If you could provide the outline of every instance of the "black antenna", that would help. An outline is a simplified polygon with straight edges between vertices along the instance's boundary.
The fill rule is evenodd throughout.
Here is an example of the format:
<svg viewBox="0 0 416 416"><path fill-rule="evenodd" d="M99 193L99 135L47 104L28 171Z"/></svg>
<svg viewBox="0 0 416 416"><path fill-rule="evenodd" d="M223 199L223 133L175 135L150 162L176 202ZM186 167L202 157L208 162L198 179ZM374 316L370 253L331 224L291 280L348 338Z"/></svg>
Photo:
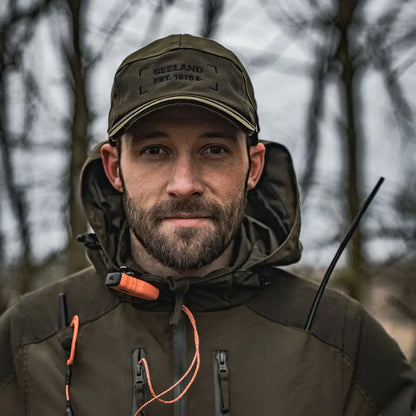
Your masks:
<svg viewBox="0 0 416 416"><path fill-rule="evenodd" d="M59 293L58 296L59 313L58 317L59 321L59 330L68 326L67 311L66 297L65 293Z"/></svg>
<svg viewBox="0 0 416 416"><path fill-rule="evenodd" d="M345 248L351 238L361 219L370 204L384 181L384 177L380 177L380 178L372 191L364 203L361 209L357 215L349 229L336 253L327 270L315 296L312 306L309 312L308 318L305 326L305 330L309 332L311 329L312 324L321 299L330 277L334 269L336 264Z"/></svg>

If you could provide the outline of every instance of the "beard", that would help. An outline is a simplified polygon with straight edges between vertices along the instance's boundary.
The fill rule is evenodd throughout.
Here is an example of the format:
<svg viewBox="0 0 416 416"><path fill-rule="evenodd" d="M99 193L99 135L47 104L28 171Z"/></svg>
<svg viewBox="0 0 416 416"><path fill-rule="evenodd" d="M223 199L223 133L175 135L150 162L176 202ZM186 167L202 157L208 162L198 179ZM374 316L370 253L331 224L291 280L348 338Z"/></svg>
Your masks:
<svg viewBox="0 0 416 416"><path fill-rule="evenodd" d="M196 270L211 263L223 253L230 244L237 232L245 216L246 202L245 190L229 204L224 206L212 201L196 199L192 200L171 200L159 203L147 210L125 190L123 196L124 212L130 228L135 236L149 254L162 264L176 271L183 271ZM175 217L182 214L193 215L208 218L207 224L199 227L177 227L170 231L165 231L160 228L165 219Z"/></svg>

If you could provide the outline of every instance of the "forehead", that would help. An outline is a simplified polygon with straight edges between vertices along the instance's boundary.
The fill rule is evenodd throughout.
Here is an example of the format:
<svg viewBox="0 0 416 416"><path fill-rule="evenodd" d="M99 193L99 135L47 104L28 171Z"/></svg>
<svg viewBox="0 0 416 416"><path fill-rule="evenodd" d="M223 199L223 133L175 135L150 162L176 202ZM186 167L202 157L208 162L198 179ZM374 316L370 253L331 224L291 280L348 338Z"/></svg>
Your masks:
<svg viewBox="0 0 416 416"><path fill-rule="evenodd" d="M223 135L228 135L238 137L246 137L246 133L237 125L229 119L217 112L200 106L185 104L176 104L159 109L141 118L128 129L126 136L139 136L146 132L152 131L169 132L169 130L184 130L193 131L197 134L202 133L220 133Z"/></svg>

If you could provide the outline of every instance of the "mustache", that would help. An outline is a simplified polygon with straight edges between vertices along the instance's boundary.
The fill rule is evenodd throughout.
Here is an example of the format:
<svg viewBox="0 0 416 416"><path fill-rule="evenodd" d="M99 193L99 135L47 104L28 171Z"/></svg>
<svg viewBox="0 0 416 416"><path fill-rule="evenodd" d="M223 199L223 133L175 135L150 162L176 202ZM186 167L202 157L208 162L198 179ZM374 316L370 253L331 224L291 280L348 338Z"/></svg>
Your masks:
<svg viewBox="0 0 416 416"><path fill-rule="evenodd" d="M162 221L167 218L185 215L211 218L214 221L220 218L223 210L219 205L211 201L203 201L195 199L187 201L179 200L171 200L164 202L160 202L153 206L151 210L152 217L157 221Z"/></svg>

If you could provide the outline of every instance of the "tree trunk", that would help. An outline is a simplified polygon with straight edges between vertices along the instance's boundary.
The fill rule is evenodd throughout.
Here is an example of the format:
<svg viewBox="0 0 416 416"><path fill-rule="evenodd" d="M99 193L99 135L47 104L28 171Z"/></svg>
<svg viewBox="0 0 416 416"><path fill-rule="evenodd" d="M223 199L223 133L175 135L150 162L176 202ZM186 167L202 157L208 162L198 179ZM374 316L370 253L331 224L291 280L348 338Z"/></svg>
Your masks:
<svg viewBox="0 0 416 416"><path fill-rule="evenodd" d="M75 239L78 235L86 232L87 228L87 222L82 210L79 198L79 180L82 167L87 157L90 138L88 125L89 125L90 114L87 100L86 83L86 75L83 65L83 53L81 45L83 32L83 13L85 2L81 0L68 0L68 8L70 12L69 19L69 23L72 30L72 44L67 47L66 54L72 77L69 81L72 88L73 98L73 115L71 129L71 141L70 172L68 180L69 192L69 213L70 239L68 249L68 271L70 272L78 270L88 264L85 256L83 246Z"/></svg>
<svg viewBox="0 0 416 416"><path fill-rule="evenodd" d="M357 118L359 103L359 83L357 71L354 62L349 41L352 19L359 0L338 0L338 15L335 23L340 32L341 37L337 57L342 65L341 83L343 106L345 108L346 124L343 136L343 155L345 159L343 164L346 168L346 185L345 194L347 227L352 223L360 208L360 199L358 189L358 185L361 181L363 150L360 136L357 131L358 127ZM347 271L344 283L349 294L356 299L362 299L365 286L363 245L361 230L357 229L349 245Z"/></svg>

